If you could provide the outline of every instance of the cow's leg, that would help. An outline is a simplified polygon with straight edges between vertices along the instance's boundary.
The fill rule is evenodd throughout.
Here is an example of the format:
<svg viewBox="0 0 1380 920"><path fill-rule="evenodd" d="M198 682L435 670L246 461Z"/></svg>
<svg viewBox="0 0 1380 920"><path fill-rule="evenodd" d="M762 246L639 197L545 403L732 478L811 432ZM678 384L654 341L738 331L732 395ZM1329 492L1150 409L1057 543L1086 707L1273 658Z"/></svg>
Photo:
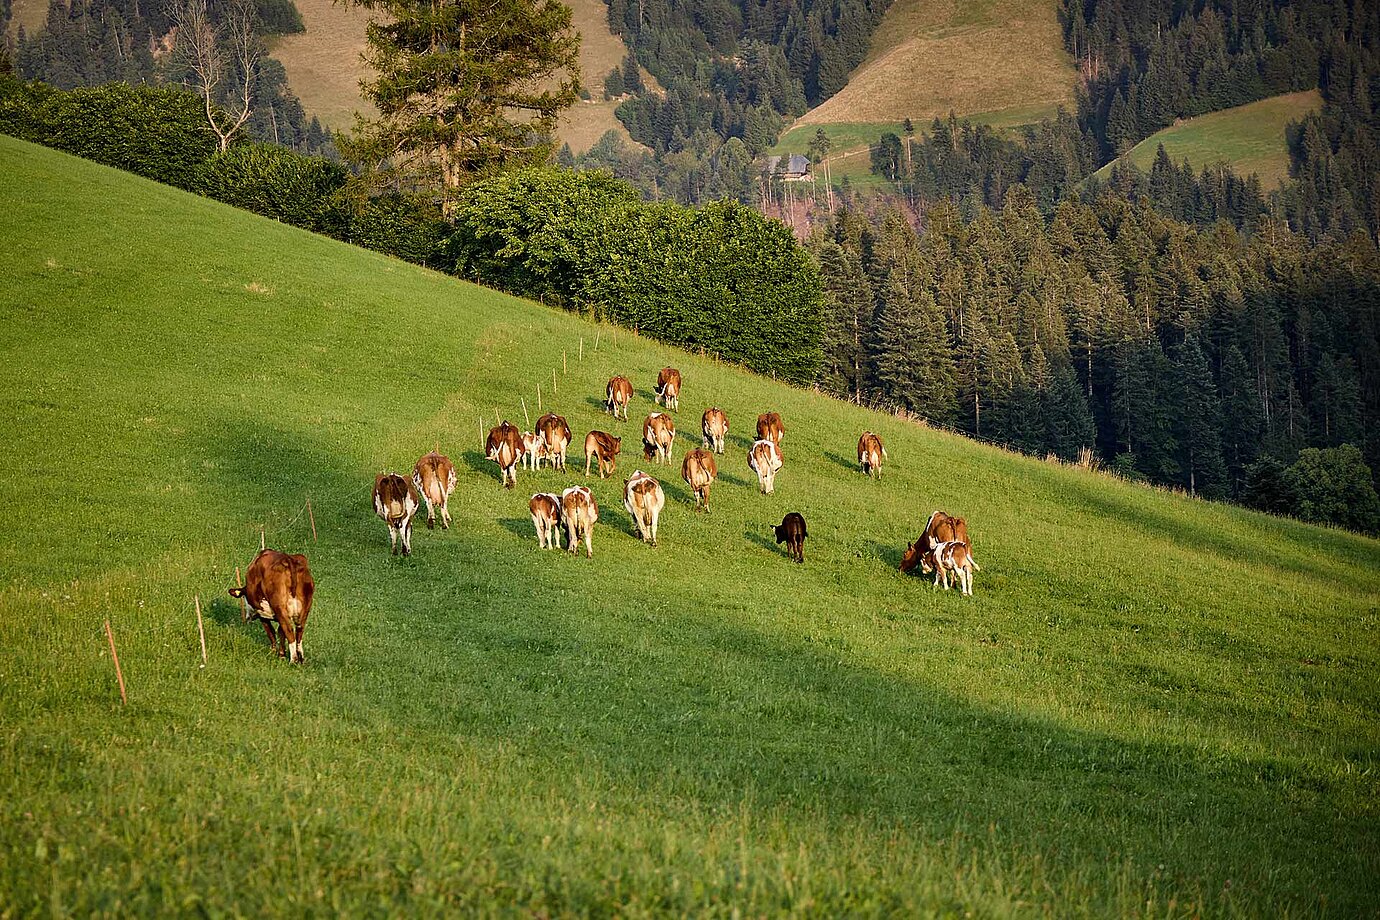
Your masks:
<svg viewBox="0 0 1380 920"><path fill-rule="evenodd" d="M584 529L584 539L588 558L592 558L592 525L586 525Z"/></svg>
<svg viewBox="0 0 1380 920"><path fill-rule="evenodd" d="M295 626L288 617L285 616L279 619L279 628L284 640L286 656L290 664L296 662L296 644L297 634Z"/></svg>
<svg viewBox="0 0 1380 920"><path fill-rule="evenodd" d="M427 525L428 529L434 529L434 523L435 525L433 502L424 492L423 497L427 511Z"/></svg>
<svg viewBox="0 0 1380 920"><path fill-rule="evenodd" d="M398 551L397 543L398 537L398 531L395 525L389 522L389 531L391 551L393 555L396 555Z"/></svg>
<svg viewBox="0 0 1380 920"><path fill-rule="evenodd" d="M402 544L402 552L404 556L410 556L410 548L412 525L410 516L404 522L401 528Z"/></svg>
<svg viewBox="0 0 1380 920"><path fill-rule="evenodd" d="M578 547L579 537L578 530L574 524L571 523L567 525L566 539L568 552L571 554L576 554Z"/></svg>
<svg viewBox="0 0 1380 920"><path fill-rule="evenodd" d="M441 505L441 514L442 526L444 530L448 530L451 522L451 518L448 509L448 495L443 498Z"/></svg>

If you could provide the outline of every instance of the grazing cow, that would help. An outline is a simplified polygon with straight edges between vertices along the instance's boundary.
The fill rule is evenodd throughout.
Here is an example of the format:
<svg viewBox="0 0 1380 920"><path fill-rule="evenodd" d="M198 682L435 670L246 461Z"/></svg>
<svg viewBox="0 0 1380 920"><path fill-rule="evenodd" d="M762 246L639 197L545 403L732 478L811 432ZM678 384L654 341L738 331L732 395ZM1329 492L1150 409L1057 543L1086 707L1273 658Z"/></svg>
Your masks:
<svg viewBox="0 0 1380 920"><path fill-rule="evenodd" d="M439 508L443 530L449 528L451 519L448 509L448 500L454 489L456 481L456 475L453 463L449 458L434 450L419 459L414 468L413 483L426 505L427 511L427 527L434 530L435 522L435 510Z"/></svg>
<svg viewBox="0 0 1380 920"><path fill-rule="evenodd" d="M900 570L903 574L912 571L918 564L925 575L936 570L932 555L935 547L944 542L959 541L968 545L971 558L971 545L965 519L951 516L942 511L934 511L930 517L920 538L907 546L900 565ZM974 560L974 567L981 571Z"/></svg>
<svg viewBox="0 0 1380 920"><path fill-rule="evenodd" d="M314 583L305 555L288 554L272 549L264 549L257 554L245 574L245 584L228 589L230 596L245 599L262 623L272 646L279 657L288 657L291 663L304 663L303 638L314 595ZM274 624L279 628L275 636Z"/></svg>
<svg viewBox="0 0 1380 920"><path fill-rule="evenodd" d="M486 443L486 456L500 465L503 488L512 488L516 485L518 464L524 454L524 447L521 434L517 427L506 420L490 431Z"/></svg>
<svg viewBox="0 0 1380 920"><path fill-rule="evenodd" d="M529 508L541 549L560 548L561 508L561 498L553 493L538 493L533 495L529 502Z"/></svg>
<svg viewBox="0 0 1380 920"><path fill-rule="evenodd" d="M609 379L606 390L606 411L611 413L617 420L619 416L621 407L621 416L626 422L629 403L633 393L633 388L631 383L626 377L619 375Z"/></svg>
<svg viewBox="0 0 1380 920"><path fill-rule="evenodd" d="M677 369L670 367L664 367L658 374L655 390L655 402L673 410L678 410L678 397L681 386L681 374Z"/></svg>
<svg viewBox="0 0 1380 920"><path fill-rule="evenodd" d="M958 583L962 596L972 596L972 573L976 565L972 557L969 544L959 540L940 543L933 550L931 554L936 574L935 579L935 588L942 582L945 590L950 588L950 575Z"/></svg>
<svg viewBox="0 0 1380 920"><path fill-rule="evenodd" d="M782 468L783 458L776 443L768 439L762 439L753 443L748 453L748 466L759 477L759 490L765 494L771 494L774 490L774 475Z"/></svg>
<svg viewBox="0 0 1380 920"><path fill-rule="evenodd" d="M887 455L885 449L879 436L867 430L861 437L858 444L858 456L862 472L880 479L882 462Z"/></svg>
<svg viewBox="0 0 1380 920"><path fill-rule="evenodd" d="M536 430L544 445L546 454L554 469L565 470L566 452L572 437L570 429L564 417L554 413L547 413L538 420Z"/></svg>
<svg viewBox="0 0 1380 920"><path fill-rule="evenodd" d="M598 509L596 501L588 488L581 486L575 486L565 489L561 497L561 514L567 533L567 549L572 554L576 554L582 536L586 545L587 557L592 558L592 528L598 517Z"/></svg>
<svg viewBox="0 0 1380 920"><path fill-rule="evenodd" d="M722 455L725 450L725 441L729 426L726 414L718 407L709 408L704 414L702 421L702 429L704 438L703 447L707 449L713 449L715 453Z"/></svg>
<svg viewBox="0 0 1380 920"><path fill-rule="evenodd" d="M770 440L779 447L784 434L784 427L780 415L772 411L759 415L756 428L758 439Z"/></svg>
<svg viewBox="0 0 1380 920"><path fill-rule="evenodd" d="M643 541L656 546L659 517L665 503L665 495L660 483L649 475L637 470L625 481L624 498L624 506L634 522L635 530Z"/></svg>
<svg viewBox="0 0 1380 920"><path fill-rule="evenodd" d="M781 524L774 527L775 536L777 544L786 543L788 551L797 563L803 563L803 542L808 535L805 520L799 512L791 512L785 515Z"/></svg>
<svg viewBox="0 0 1380 920"><path fill-rule="evenodd" d="M643 443L645 458L650 461L655 458L658 462L670 463L672 458L672 450L675 437L675 426L671 417L663 413L653 412L644 420Z"/></svg>
<svg viewBox="0 0 1380 920"><path fill-rule="evenodd" d="M392 472L379 474L376 478L373 493L373 503L377 514L388 526L392 553L397 556L400 537L403 555L410 555L411 521L420 504L415 486L403 476Z"/></svg>
<svg viewBox="0 0 1380 920"><path fill-rule="evenodd" d="M717 476L717 468L713 453L706 450L698 448L690 451L684 457L682 468L682 477L694 492L697 510L702 504L707 512L709 508L709 490Z"/></svg>
<svg viewBox="0 0 1380 920"><path fill-rule="evenodd" d="M597 430L588 433L584 445L587 463L585 476L589 475L593 460L597 457L599 465L599 471L601 480L614 472L616 467L616 459L621 449L621 437L616 437Z"/></svg>
<svg viewBox="0 0 1380 920"><path fill-rule="evenodd" d="M525 469L536 470L540 469L541 461L547 457L546 445L539 434L532 432L523 432L521 436L523 448L522 464Z"/></svg>

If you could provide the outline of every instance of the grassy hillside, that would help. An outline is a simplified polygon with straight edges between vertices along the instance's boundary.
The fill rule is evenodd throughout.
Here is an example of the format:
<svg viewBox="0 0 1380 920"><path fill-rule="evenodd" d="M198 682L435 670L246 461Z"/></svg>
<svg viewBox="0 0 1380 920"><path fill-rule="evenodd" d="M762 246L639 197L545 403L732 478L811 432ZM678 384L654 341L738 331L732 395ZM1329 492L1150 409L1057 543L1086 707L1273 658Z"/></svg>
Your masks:
<svg viewBox="0 0 1380 920"><path fill-rule="evenodd" d="M868 57L856 68L843 90L802 117L798 124L924 120L954 112L965 115L1013 110L1013 116L1029 122L1053 113L1060 103L1072 107L1076 74L1064 49L1054 0L1031 3L1018 0L895 0L873 37Z"/></svg>
<svg viewBox="0 0 1380 920"><path fill-rule="evenodd" d="M325 125L339 130L351 127L355 111L372 112L372 107L360 97L359 82L372 74L359 58L365 46L364 32L369 16L366 10L345 7L332 0L296 0L306 26L306 33L273 38L270 52L284 63L292 90L301 98L308 113L319 117ZM585 151L609 129L628 135L613 113L616 103L602 101L603 79L628 54L625 44L608 28L606 4L601 0L565 0L572 9L575 29L582 35L580 62L583 83L595 97L595 102L578 101L562 118L556 134L577 152Z"/></svg>
<svg viewBox="0 0 1380 920"><path fill-rule="evenodd" d="M595 913L894 914L1370 914L1377 911L1380 544L1031 461L760 378L63 155L0 137L0 309L3 313L0 545L0 913ZM479 449L480 421L535 408L537 389L575 428L621 431L628 446L616 480L592 483L602 510L592 560L538 551L526 510L527 495L584 478L545 470L506 493ZM704 405L722 404L733 425L712 514L694 514L687 489L669 473L660 548L639 545L616 498L627 473L655 369L671 361L685 374L679 428L692 434ZM308 552L319 587L301 668L277 662L223 592L257 548L261 522L271 545ZM412 559L393 560L367 497L376 470L406 467L438 441L459 467L451 532L418 532ZM971 600L896 574L900 551L936 506L968 516L981 571ZM769 407L784 414L786 465L770 498L757 494L743 459L751 417ZM851 459L859 432L869 426L886 437L891 461L880 483L862 478ZM788 509L809 519L806 565L793 565L766 534ZM638 388L631 425L600 415L603 382L625 372ZM110 618L131 699L120 707L101 625ZM201 669L192 595L204 604L209 665ZM309 496L320 538L314 543L303 507Z"/></svg>
<svg viewBox="0 0 1380 920"><path fill-rule="evenodd" d="M1150 136L1134 147L1127 155L1142 170L1150 169L1160 143L1177 166L1186 158L1196 170L1223 162L1241 175L1258 174L1266 191L1288 179L1289 157L1286 139L1286 126L1321 107L1321 95L1315 90L1277 96L1246 105L1185 120ZM1111 163L1094 174L1100 177L1110 175Z"/></svg>

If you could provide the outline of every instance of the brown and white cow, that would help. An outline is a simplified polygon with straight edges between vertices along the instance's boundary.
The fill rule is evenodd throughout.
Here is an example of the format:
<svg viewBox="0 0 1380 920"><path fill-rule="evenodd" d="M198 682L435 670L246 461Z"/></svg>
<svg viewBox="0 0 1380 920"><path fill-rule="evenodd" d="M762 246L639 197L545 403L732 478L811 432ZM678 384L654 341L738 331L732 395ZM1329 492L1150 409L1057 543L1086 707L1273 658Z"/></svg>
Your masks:
<svg viewBox="0 0 1380 920"><path fill-rule="evenodd" d="M376 478L373 493L373 502L376 513L388 526L392 553L397 556L400 538L403 555L410 555L412 519L420 504L417 491L413 483L400 474L390 472L379 474Z"/></svg>
<svg viewBox="0 0 1380 920"><path fill-rule="evenodd" d="M961 593L965 596L972 596L972 571L977 566L972 557L969 544L964 541L956 540L939 543L932 551L931 555L936 573L935 586L938 587L941 581L945 590L950 589L950 575L958 583Z"/></svg>
<svg viewBox="0 0 1380 920"><path fill-rule="evenodd" d="M678 410L678 397L681 387L681 375L678 369L670 367L664 367L658 374L655 390L655 402L673 410Z"/></svg>
<svg viewBox="0 0 1380 920"><path fill-rule="evenodd" d="M799 512L791 512L785 515L781 524L774 527L774 531L777 544L786 543L788 551L797 563L803 563L803 543L808 535L805 520Z"/></svg>
<svg viewBox="0 0 1380 920"><path fill-rule="evenodd" d="M570 429L564 417L554 413L546 413L537 422L536 431L544 445L547 458L555 469L565 470L566 453L572 437Z"/></svg>
<svg viewBox="0 0 1380 920"><path fill-rule="evenodd" d="M936 570L932 556L934 548L944 542L959 541L968 545L971 557L971 544L965 519L951 516L942 511L936 510L929 518L920 538L907 546L900 565L900 570L903 574L912 571L918 564L925 575ZM981 571L974 561L974 566Z"/></svg>
<svg viewBox="0 0 1380 920"><path fill-rule="evenodd" d="M880 437L874 433L867 431L860 438L858 445L858 458L863 473L880 479L882 463L886 456L886 452Z"/></svg>
<svg viewBox="0 0 1380 920"><path fill-rule="evenodd" d="M487 458L496 462L500 466L503 488L512 488L516 485L518 465L525 452L521 434L517 427L506 420L489 432L485 450Z"/></svg>
<svg viewBox="0 0 1380 920"><path fill-rule="evenodd" d="M780 415L773 411L769 411L758 416L756 429L758 439L770 440L779 447L784 434L784 427Z"/></svg>
<svg viewBox="0 0 1380 920"><path fill-rule="evenodd" d="M729 426L726 414L719 407L714 407L705 411L702 419L703 447L721 455L725 452L725 441Z"/></svg>
<svg viewBox="0 0 1380 920"><path fill-rule="evenodd" d="M585 476L589 475L593 461L597 458L599 466L599 471L601 479L605 478L616 470L616 459L621 449L621 437L616 437L601 431L594 430L588 433L584 445L587 465Z"/></svg>
<svg viewBox="0 0 1380 920"><path fill-rule="evenodd" d="M561 514L566 530L568 551L573 555L577 552L579 543L582 536L586 546L587 557L592 558L592 528L598 517L598 506L590 490L583 486L573 486L563 491L561 498Z"/></svg>
<svg viewBox="0 0 1380 920"><path fill-rule="evenodd" d="M546 446L540 435L534 432L523 432L521 436L523 448L522 467L534 471L540 469L541 461L546 458Z"/></svg>
<svg viewBox="0 0 1380 920"><path fill-rule="evenodd" d="M245 599L263 625L272 646L279 657L288 657L291 663L304 663L303 638L314 595L314 582L305 555L288 554L272 549L264 549L257 554L245 574L245 584L228 589L230 596Z"/></svg>
<svg viewBox="0 0 1380 920"><path fill-rule="evenodd" d="M783 465L782 455L776 443L768 439L761 439L754 442L748 452L748 466L759 477L759 490L765 494L771 494L774 490L774 477Z"/></svg>
<svg viewBox="0 0 1380 920"><path fill-rule="evenodd" d="M529 508L539 543L540 549L560 548L560 532L562 521L561 498L553 493L537 493L532 496L529 502Z"/></svg>
<svg viewBox="0 0 1380 920"><path fill-rule="evenodd" d="M626 422L628 408L633 392L632 384L625 376L617 375L609 380L606 389L606 411L611 413L616 419L621 416Z"/></svg>
<svg viewBox="0 0 1380 920"><path fill-rule="evenodd" d="M437 507L439 510L443 529L449 529L451 519L448 509L448 500L455 487L456 475L453 463L448 457L434 450L419 459L414 468L413 475L413 484L426 504L427 512L427 527L434 530Z"/></svg>
<svg viewBox="0 0 1380 920"><path fill-rule="evenodd" d="M717 477L717 468L714 455L705 449L697 448L690 451L685 455L682 466L682 478L692 490L695 496L697 509L702 505L707 512L709 508L709 496L710 488Z"/></svg>
<svg viewBox="0 0 1380 920"><path fill-rule="evenodd" d="M643 435L643 446L645 458L650 461L654 459L658 462L671 463L673 445L676 433L674 423L670 416L663 413L653 412L644 420Z"/></svg>
<svg viewBox="0 0 1380 920"><path fill-rule="evenodd" d="M659 481L638 469L625 481L624 496L624 507L634 522L635 530L642 540L656 547L659 516L665 504L665 495Z"/></svg>

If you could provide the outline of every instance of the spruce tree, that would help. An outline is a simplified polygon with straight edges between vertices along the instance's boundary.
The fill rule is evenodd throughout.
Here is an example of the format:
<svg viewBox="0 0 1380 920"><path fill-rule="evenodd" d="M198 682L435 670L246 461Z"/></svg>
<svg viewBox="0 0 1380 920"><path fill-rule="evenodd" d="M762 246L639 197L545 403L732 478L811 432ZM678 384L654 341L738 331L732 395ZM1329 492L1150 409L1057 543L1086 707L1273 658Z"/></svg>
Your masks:
<svg viewBox="0 0 1380 920"><path fill-rule="evenodd" d="M1217 391L1205 356L1196 338L1190 336L1179 346L1175 379L1179 390L1178 413L1176 428L1183 482L1192 494L1201 494L1209 498L1223 497L1227 491L1227 473L1221 446L1221 417Z"/></svg>
<svg viewBox="0 0 1380 920"><path fill-rule="evenodd" d="M897 280L885 284L872 350L872 361L878 394L933 423L947 426L952 424L955 406L955 373L951 346L944 317L929 291L922 290L912 295L905 284Z"/></svg>
<svg viewBox="0 0 1380 920"><path fill-rule="evenodd" d="M363 83L363 94L379 112L378 118L360 119L350 152L356 161L372 165L382 163L449 196L472 177L510 165L541 163L548 158L557 117L577 99L579 35L573 30L571 9L555 0L449 0L445 4L426 0L350 0L377 15L367 26L365 59L376 75Z"/></svg>

